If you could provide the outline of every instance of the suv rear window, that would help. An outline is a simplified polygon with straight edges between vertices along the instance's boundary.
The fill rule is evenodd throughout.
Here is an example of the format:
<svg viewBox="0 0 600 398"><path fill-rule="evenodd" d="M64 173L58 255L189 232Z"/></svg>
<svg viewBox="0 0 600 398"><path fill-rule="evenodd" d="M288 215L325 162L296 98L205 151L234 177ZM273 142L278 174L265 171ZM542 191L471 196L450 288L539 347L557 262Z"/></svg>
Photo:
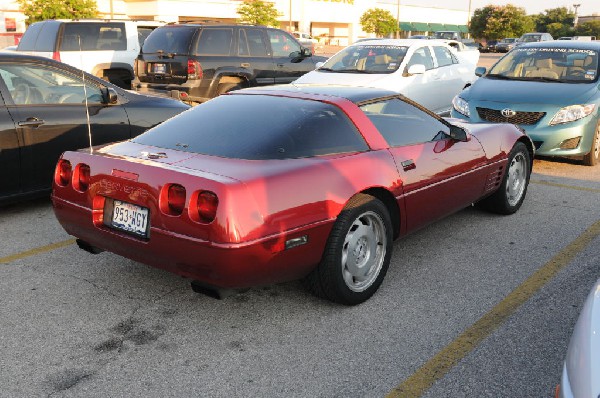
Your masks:
<svg viewBox="0 0 600 398"><path fill-rule="evenodd" d="M336 106L316 101L291 98L256 95L226 95L215 98L160 125L135 138L133 141L145 145L229 158L254 160L299 158L339 153L367 151L368 147L361 135L345 114Z"/></svg>
<svg viewBox="0 0 600 398"><path fill-rule="evenodd" d="M142 48L142 53L149 54L160 52L178 54L189 54L191 41L197 28L195 27L183 26L185 27L160 27L154 30L146 39Z"/></svg>
<svg viewBox="0 0 600 398"><path fill-rule="evenodd" d="M20 51L54 52L56 44L58 31L60 23L53 21L44 21L42 22L35 23L28 27L19 44L18 49Z"/></svg>
<svg viewBox="0 0 600 398"><path fill-rule="evenodd" d="M100 23L65 23L60 48L61 51L121 51L127 50L127 41L125 27L124 23L112 23L104 22Z"/></svg>

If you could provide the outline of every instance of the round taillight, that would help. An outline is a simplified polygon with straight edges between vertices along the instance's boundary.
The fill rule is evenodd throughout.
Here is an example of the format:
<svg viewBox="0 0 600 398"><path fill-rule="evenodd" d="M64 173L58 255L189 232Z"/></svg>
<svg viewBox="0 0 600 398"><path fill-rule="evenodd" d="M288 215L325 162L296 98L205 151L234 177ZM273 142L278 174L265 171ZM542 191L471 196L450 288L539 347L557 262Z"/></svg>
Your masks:
<svg viewBox="0 0 600 398"><path fill-rule="evenodd" d="M72 168L71 163L67 160L61 159L57 165L55 180L57 184L63 187L67 186L69 184L72 174Z"/></svg>
<svg viewBox="0 0 600 398"><path fill-rule="evenodd" d="M201 221L206 223L210 223L215 219L218 205L218 200L217 196L213 192L207 191L203 191L199 193L197 200L197 204L198 214Z"/></svg>
<svg viewBox="0 0 600 398"><path fill-rule="evenodd" d="M89 187L90 181L90 167L85 164L79 164L76 169L76 189L82 192L86 191Z"/></svg>
<svg viewBox="0 0 600 398"><path fill-rule="evenodd" d="M176 184L169 185L167 196L167 201L170 214L175 215L180 215L183 211L185 207L186 191L184 187L180 185Z"/></svg>

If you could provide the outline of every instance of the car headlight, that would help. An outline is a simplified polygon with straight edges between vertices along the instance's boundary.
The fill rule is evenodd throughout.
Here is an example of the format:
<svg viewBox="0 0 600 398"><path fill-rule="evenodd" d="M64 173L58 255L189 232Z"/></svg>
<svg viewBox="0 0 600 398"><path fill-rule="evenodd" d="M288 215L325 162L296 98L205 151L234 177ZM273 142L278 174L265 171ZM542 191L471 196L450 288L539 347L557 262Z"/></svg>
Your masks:
<svg viewBox="0 0 600 398"><path fill-rule="evenodd" d="M553 125L571 122L581 119L589 115L593 112L595 108L595 104L587 104L585 105L572 105L561 109L555 114L550 123L550 125Z"/></svg>
<svg viewBox="0 0 600 398"><path fill-rule="evenodd" d="M452 103L455 110L460 113L466 116L466 117L470 117L469 107L468 106L468 102L457 95L453 98Z"/></svg>

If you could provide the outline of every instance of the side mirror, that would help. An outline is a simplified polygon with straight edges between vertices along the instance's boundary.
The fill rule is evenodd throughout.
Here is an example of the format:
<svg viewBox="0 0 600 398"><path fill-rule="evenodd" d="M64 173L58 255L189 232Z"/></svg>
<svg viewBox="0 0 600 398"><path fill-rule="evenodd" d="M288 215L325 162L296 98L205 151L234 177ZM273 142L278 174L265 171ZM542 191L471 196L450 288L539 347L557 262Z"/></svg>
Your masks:
<svg viewBox="0 0 600 398"><path fill-rule="evenodd" d="M300 56L306 58L304 57L309 57L313 55L311 49L303 47L301 47L300 54Z"/></svg>
<svg viewBox="0 0 600 398"><path fill-rule="evenodd" d="M487 71L486 67L477 67L475 70L475 75L479 77L483 76L486 72Z"/></svg>
<svg viewBox="0 0 600 398"><path fill-rule="evenodd" d="M464 129L458 126L452 125L450 128L450 134L449 134L452 139L457 141L466 142L470 140L470 134Z"/></svg>
<svg viewBox="0 0 600 398"><path fill-rule="evenodd" d="M317 62L315 65L316 70L317 69L321 68L324 64L324 62L320 61L321 62Z"/></svg>
<svg viewBox="0 0 600 398"><path fill-rule="evenodd" d="M118 95L115 89L108 87L103 87L101 90L103 99L103 103L113 105L118 103Z"/></svg>
<svg viewBox="0 0 600 398"><path fill-rule="evenodd" d="M409 67L407 72L409 75L413 75L424 74L426 71L425 66L421 64L414 64Z"/></svg>

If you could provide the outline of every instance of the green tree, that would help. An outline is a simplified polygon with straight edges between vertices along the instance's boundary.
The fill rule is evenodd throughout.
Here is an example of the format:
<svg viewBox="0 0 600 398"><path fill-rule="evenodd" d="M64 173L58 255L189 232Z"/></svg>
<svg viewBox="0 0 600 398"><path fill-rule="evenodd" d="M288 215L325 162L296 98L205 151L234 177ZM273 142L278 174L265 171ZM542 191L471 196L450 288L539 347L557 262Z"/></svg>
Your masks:
<svg viewBox="0 0 600 398"><path fill-rule="evenodd" d="M87 18L93 18L98 16L96 0L18 0L21 10L27 17L26 23L29 25L33 23L49 19L64 19Z"/></svg>
<svg viewBox="0 0 600 398"><path fill-rule="evenodd" d="M361 17L360 21L363 31L370 33L375 33L377 37L383 37L395 32L398 30L398 22L389 11L377 8L367 10Z"/></svg>
<svg viewBox="0 0 600 398"><path fill-rule="evenodd" d="M565 36L572 34L572 28L574 24L575 14L574 12L570 11L565 7L561 7L557 8L544 10L544 13L537 14L534 18L536 26L536 31L541 32L547 32L556 37Z"/></svg>
<svg viewBox="0 0 600 398"><path fill-rule="evenodd" d="M274 3L267 2L260 0L244 0L244 3L239 6L236 11L240 16L237 22L258 25L262 25L275 27L279 27L280 25L278 18L282 16L275 7Z"/></svg>
<svg viewBox="0 0 600 398"><path fill-rule="evenodd" d="M533 31L535 25L531 16L526 15L525 9L508 4L504 6L489 5L483 8L474 10L473 16L470 22L469 31L477 39L497 40L507 37L519 37L524 33Z"/></svg>
<svg viewBox="0 0 600 398"><path fill-rule="evenodd" d="M575 35L582 36L594 36L598 39L600 39L600 21L596 20L595 21L591 21L580 24L579 23L575 29Z"/></svg>

